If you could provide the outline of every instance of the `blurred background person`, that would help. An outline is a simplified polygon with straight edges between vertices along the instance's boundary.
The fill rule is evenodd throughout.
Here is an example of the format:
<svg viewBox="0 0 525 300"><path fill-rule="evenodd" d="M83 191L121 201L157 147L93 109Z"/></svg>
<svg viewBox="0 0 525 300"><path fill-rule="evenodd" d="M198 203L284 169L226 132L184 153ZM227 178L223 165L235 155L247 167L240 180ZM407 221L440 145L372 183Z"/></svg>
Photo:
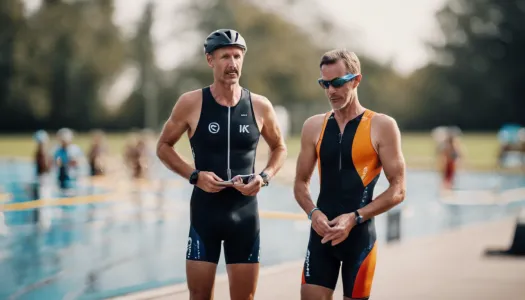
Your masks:
<svg viewBox="0 0 525 300"><path fill-rule="evenodd" d="M447 132L447 135L440 147L440 160L442 176L442 188L446 191L450 191L454 186L458 165L460 160L463 156L458 136L451 130Z"/></svg>
<svg viewBox="0 0 525 300"><path fill-rule="evenodd" d="M108 150L104 133L100 130L95 130L92 135L92 142L88 154L88 160L90 172L90 176L97 176L104 175L107 170L107 164Z"/></svg>
<svg viewBox="0 0 525 300"><path fill-rule="evenodd" d="M144 134L131 133L128 137L126 145L124 151L124 163L130 173L132 178L136 178L137 179L146 177L146 173L148 169L149 155L148 149L147 136Z"/></svg>
<svg viewBox="0 0 525 300"><path fill-rule="evenodd" d="M49 150L49 136L44 130L40 130L35 133L34 138L36 142L36 149L34 158L37 180L38 184L45 184L49 176L51 170L52 162L52 157Z"/></svg>
<svg viewBox="0 0 525 300"><path fill-rule="evenodd" d="M83 154L81 148L77 145L73 143L73 133L71 129L67 128L58 129L56 136L59 144L54 152L53 159L54 157L54 163L57 169L57 180L60 189L64 191L74 189L76 186L80 170L80 165Z"/></svg>
<svg viewBox="0 0 525 300"><path fill-rule="evenodd" d="M36 149L34 155L34 159L35 171L36 179L32 185L32 199L36 200L42 198L47 198L51 196L51 183L52 185L51 176L51 172L53 161L53 159L49 149L49 137L46 131L42 130L38 130L34 135L34 139L36 143ZM36 216L34 221L38 221L38 216Z"/></svg>

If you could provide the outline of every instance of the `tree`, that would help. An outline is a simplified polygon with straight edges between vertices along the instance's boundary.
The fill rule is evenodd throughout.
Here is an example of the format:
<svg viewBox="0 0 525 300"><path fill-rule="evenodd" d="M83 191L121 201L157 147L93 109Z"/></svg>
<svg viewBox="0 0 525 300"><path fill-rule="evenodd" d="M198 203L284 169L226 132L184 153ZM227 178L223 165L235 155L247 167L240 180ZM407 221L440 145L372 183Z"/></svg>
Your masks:
<svg viewBox="0 0 525 300"><path fill-rule="evenodd" d="M523 122L525 110L524 94L525 90L521 81L525 74L525 69L515 67L520 66L525 62L523 55L525 48L525 1L491 0L467 1L463 0L450 0L447 5L436 14L444 39L443 44L433 43L432 47L436 54L437 65L428 67L424 72L433 79L415 85L419 92L419 99L434 109L423 114L421 118L428 118L433 114L465 129L496 129L506 122ZM440 88L434 88L437 83Z"/></svg>

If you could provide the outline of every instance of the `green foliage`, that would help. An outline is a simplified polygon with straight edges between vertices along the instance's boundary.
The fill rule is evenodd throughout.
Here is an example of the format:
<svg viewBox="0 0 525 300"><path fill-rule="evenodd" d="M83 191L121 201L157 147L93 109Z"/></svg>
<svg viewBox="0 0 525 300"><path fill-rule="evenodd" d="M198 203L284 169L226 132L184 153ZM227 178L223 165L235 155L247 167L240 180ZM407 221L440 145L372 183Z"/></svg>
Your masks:
<svg viewBox="0 0 525 300"><path fill-rule="evenodd" d="M0 131L26 131L40 128L51 129L68 126L81 131L93 128L120 129L148 126L157 130L168 116L181 93L211 84L213 79L202 49L202 43L208 34L217 28L233 28L241 32L249 46L243 69L241 84L254 92L268 97L274 105L285 105L292 113L292 133L298 133L306 117L329 110L329 106L323 91L316 83L319 73L318 63L322 53L337 45L355 49L352 34L339 27L318 7L319 3L313 0L273 2L264 3L251 0L222 0L188 1L173 17L179 21L172 38L180 42L181 47L195 48L195 54L174 70L162 70L156 65L155 46L152 35L155 7L152 1L147 5L133 37L125 39L113 21L113 0L48 0L33 14L25 16L23 0L2 0L0 7ZM458 125L464 129L494 129L506 122L523 122L525 86L521 84L525 69L518 67L525 63L525 1L487 0L450 0L436 16L445 41L431 45L437 60L403 78L389 66L380 64L357 50L364 76L358 91L360 101L368 108L394 116L402 129L428 129L440 125ZM137 68L139 77L132 92L119 109L109 112L104 103L104 92L124 70L131 66Z"/></svg>
<svg viewBox="0 0 525 300"><path fill-rule="evenodd" d="M525 71L521 66L525 63L525 30L525 1L479 0L480 1L450 0L446 6L436 14L444 37L444 43L433 45L437 60L436 65L430 65L412 75L412 86L416 94L421 96L417 103L419 116L412 125L422 129L445 123L454 124L466 129L495 129L507 122L520 122L524 125L525 104L524 98L525 89L520 79L524 77Z"/></svg>

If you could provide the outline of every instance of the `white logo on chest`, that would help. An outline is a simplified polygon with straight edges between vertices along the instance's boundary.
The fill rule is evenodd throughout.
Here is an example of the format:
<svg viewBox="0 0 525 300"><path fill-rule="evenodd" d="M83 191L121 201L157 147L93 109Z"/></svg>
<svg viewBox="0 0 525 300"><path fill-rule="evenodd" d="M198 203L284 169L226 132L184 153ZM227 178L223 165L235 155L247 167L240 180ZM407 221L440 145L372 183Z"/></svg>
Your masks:
<svg viewBox="0 0 525 300"><path fill-rule="evenodd" d="M248 129L249 125L239 125L239 132L242 133L250 133Z"/></svg>
<svg viewBox="0 0 525 300"><path fill-rule="evenodd" d="M216 122L210 122L208 128L210 133L215 134L219 132L220 128L219 124Z"/></svg>

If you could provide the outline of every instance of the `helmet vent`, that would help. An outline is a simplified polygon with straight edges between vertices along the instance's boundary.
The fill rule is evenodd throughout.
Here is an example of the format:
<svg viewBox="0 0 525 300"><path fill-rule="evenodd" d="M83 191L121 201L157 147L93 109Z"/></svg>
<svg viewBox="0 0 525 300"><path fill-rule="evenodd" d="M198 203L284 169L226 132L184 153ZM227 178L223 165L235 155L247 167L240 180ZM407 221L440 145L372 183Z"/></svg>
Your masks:
<svg viewBox="0 0 525 300"><path fill-rule="evenodd" d="M232 40L231 31L227 30L229 31L226 31L225 33L228 37L231 41Z"/></svg>

